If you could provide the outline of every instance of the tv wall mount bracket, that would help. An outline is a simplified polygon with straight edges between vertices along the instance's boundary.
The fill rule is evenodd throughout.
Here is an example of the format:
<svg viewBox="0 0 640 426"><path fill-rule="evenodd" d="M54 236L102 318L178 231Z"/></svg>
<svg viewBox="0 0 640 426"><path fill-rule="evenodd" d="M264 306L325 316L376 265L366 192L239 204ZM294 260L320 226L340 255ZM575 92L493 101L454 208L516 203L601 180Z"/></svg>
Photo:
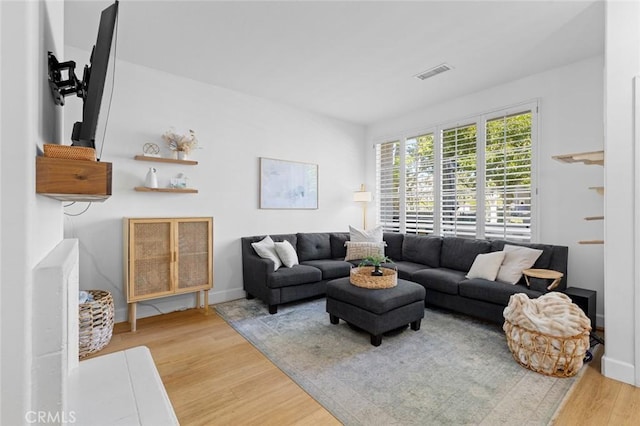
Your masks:
<svg viewBox="0 0 640 426"><path fill-rule="evenodd" d="M83 99L86 97L86 86L88 79L88 67L85 65L84 72L82 81L77 78L75 74L75 69L76 63L73 61L59 62L53 53L48 51L48 80L54 99L55 104L63 107L65 97L74 94ZM66 70L67 78L63 80L63 75Z"/></svg>

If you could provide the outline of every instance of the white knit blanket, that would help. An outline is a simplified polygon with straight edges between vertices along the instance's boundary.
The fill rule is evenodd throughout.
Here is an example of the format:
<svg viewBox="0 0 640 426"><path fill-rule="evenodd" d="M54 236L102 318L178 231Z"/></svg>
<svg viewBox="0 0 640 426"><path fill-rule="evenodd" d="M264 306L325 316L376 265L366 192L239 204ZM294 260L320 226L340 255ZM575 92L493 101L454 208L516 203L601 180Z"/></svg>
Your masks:
<svg viewBox="0 0 640 426"><path fill-rule="evenodd" d="M512 323L527 329L553 336L562 337L571 337L591 330L590 320L580 308L572 302L568 296L559 292L549 292L535 299L530 299L525 293L518 293L511 296L509 304L504 310L504 318Z"/></svg>

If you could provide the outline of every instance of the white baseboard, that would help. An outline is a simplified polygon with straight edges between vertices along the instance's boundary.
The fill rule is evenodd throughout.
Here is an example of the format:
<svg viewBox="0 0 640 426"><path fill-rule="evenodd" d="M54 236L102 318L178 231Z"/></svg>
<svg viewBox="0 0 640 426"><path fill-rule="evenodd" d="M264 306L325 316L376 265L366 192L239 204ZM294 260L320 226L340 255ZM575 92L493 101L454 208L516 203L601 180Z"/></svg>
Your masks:
<svg viewBox="0 0 640 426"><path fill-rule="evenodd" d="M635 374L634 365L614 359L613 359L604 355L601 361L601 372L606 377L626 383L635 386Z"/></svg>
<svg viewBox="0 0 640 426"><path fill-rule="evenodd" d="M137 319L183 310L195 308L195 293L174 296L139 302L137 308ZM209 292L209 304L212 305L246 297L245 291L241 289L230 289L232 290L217 291L213 290ZM128 308L126 307L119 307L115 309L115 322L123 322L127 321L128 313Z"/></svg>

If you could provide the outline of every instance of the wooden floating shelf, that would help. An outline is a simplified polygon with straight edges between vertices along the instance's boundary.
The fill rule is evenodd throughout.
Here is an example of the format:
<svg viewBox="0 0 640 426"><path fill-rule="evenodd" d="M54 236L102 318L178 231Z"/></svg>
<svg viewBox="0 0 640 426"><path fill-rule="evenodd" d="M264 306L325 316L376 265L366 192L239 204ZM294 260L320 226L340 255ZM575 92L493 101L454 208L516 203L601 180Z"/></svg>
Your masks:
<svg viewBox="0 0 640 426"><path fill-rule="evenodd" d="M170 163L188 165L197 165L199 161L191 160L183 160L168 158L158 157L154 157L141 155L137 155L133 158L138 161L146 161L155 162Z"/></svg>
<svg viewBox="0 0 640 426"><path fill-rule="evenodd" d="M600 220L604 220L604 216L588 216L590 217L585 217L584 220L591 221Z"/></svg>
<svg viewBox="0 0 640 426"><path fill-rule="evenodd" d="M604 244L604 240L584 240L577 243L582 244L592 244L590 245L599 244Z"/></svg>
<svg viewBox="0 0 640 426"><path fill-rule="evenodd" d="M595 186L593 187L589 187L589 189L594 190L599 194L601 195L605 195L604 194L605 189L604 186Z"/></svg>
<svg viewBox="0 0 640 426"><path fill-rule="evenodd" d="M103 202L107 200L111 195L102 195L80 194L65 194L45 193L41 193L41 195L61 201L68 202Z"/></svg>
<svg viewBox="0 0 640 426"><path fill-rule="evenodd" d="M36 160L36 193L42 195L62 201L91 202L103 202L111 196L112 190L111 186L112 180L112 163L45 157L38 156Z"/></svg>
<svg viewBox="0 0 640 426"><path fill-rule="evenodd" d="M560 155L554 156L552 158L563 162L570 163L574 163L581 162L585 164L591 164L604 165L604 151L596 151L592 152L588 152L569 154Z"/></svg>
<svg viewBox="0 0 640 426"><path fill-rule="evenodd" d="M134 187L135 191L144 192L157 192L180 193L198 193L198 189L186 188L158 188L138 187Z"/></svg>

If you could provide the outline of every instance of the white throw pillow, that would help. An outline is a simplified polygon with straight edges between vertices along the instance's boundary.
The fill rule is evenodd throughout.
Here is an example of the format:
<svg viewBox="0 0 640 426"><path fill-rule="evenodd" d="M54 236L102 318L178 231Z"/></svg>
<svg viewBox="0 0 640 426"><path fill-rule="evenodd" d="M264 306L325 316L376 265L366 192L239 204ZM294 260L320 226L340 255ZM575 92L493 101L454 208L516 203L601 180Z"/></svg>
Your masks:
<svg viewBox="0 0 640 426"><path fill-rule="evenodd" d="M289 268L300 263L295 249L287 240L280 242L274 242L275 250L280 259L285 266Z"/></svg>
<svg viewBox="0 0 640 426"><path fill-rule="evenodd" d="M483 254L478 254L475 259L466 277L467 279L478 278L485 279L491 281L495 281L498 273L506 254L504 251L499 251Z"/></svg>
<svg viewBox="0 0 640 426"><path fill-rule="evenodd" d="M510 245L505 245L503 250L505 253L505 257L497 275L497 280L512 284L516 284L521 279L523 270L531 268L543 252L543 250L534 249L525 247Z"/></svg>
<svg viewBox="0 0 640 426"><path fill-rule="evenodd" d="M274 272L282 265L282 263L276 252L274 243L270 236L266 236L263 240L251 244L254 249L258 255L262 258L269 259L274 262Z"/></svg>
<svg viewBox="0 0 640 426"><path fill-rule="evenodd" d="M385 256L384 252L385 242L356 242L348 241L344 243L347 248L347 251L345 261L354 260L360 260L370 256Z"/></svg>
<svg viewBox="0 0 640 426"><path fill-rule="evenodd" d="M350 226L349 225L350 235L350 242L383 242L383 230L381 225L369 230L363 230Z"/></svg>

